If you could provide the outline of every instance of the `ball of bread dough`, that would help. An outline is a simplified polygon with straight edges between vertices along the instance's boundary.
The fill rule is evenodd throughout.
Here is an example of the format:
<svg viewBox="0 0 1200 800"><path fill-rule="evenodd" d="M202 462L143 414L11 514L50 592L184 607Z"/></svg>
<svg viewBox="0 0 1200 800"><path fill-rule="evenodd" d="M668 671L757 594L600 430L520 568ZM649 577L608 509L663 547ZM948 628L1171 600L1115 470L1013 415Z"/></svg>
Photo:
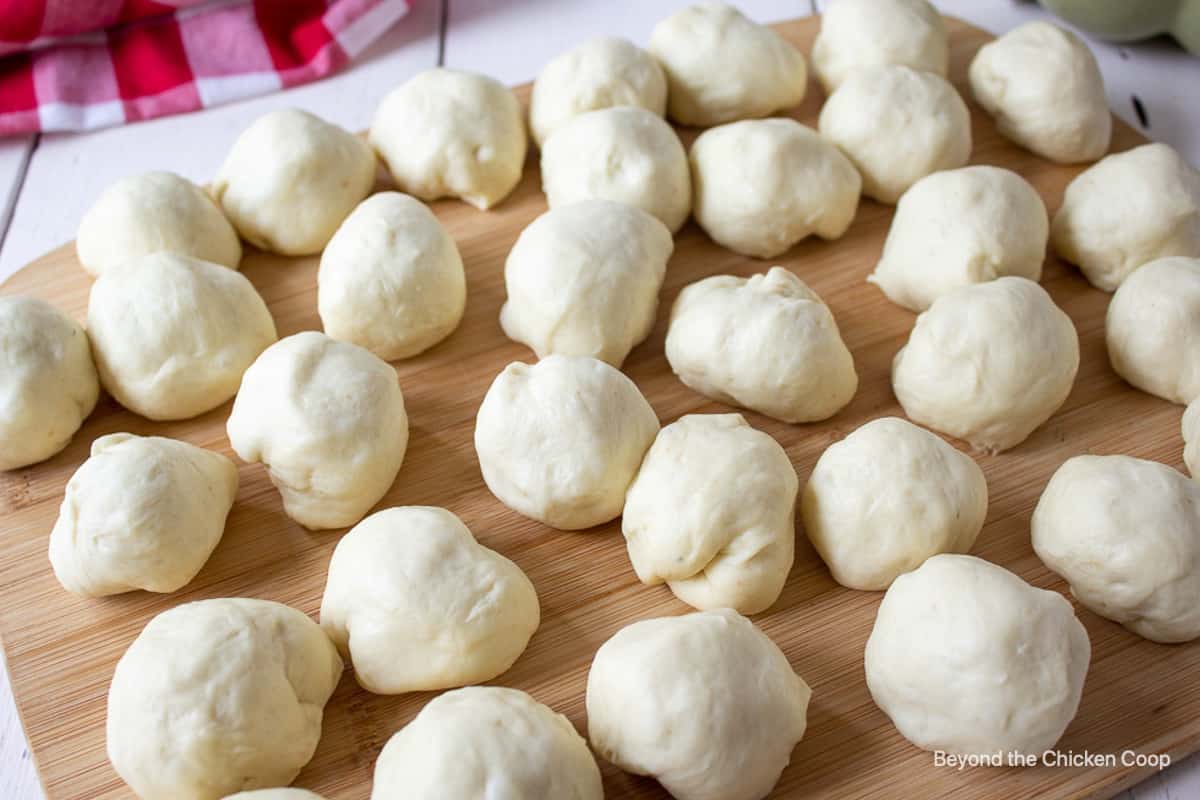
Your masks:
<svg viewBox="0 0 1200 800"><path fill-rule="evenodd" d="M851 401L859 384L851 354L843 342L831 311L805 283L783 267L773 267L767 273L745 278L729 275L712 276L687 286L680 293L673 307L665 344L666 357L673 371L688 387L718 401L747 408L786 422L809 422L827 419Z"/></svg>
<svg viewBox="0 0 1200 800"><path fill-rule="evenodd" d="M358 522L392 485L404 458L408 440L408 420L395 369L365 349L310 331L288 336L269 348L247 369L226 427L232 449L246 462L263 462L281 495L285 513L304 527L315 530L350 526Z"/></svg>
<svg viewBox="0 0 1200 800"><path fill-rule="evenodd" d="M342 221L373 188L377 164L369 146L363 140L333 124L296 108L271 112L259 118L236 139L212 186L213 195L243 238L261 249L286 255L308 255L321 251Z"/></svg>
<svg viewBox="0 0 1200 800"><path fill-rule="evenodd" d="M948 39L943 19L939 12L925 0L837 0L826 5L820 18L820 30L813 44L812 59L814 70L827 94L835 91L852 71L866 67L895 64L945 76L948 68Z"/></svg>
<svg viewBox="0 0 1200 800"><path fill-rule="evenodd" d="M1185 444L1183 458L1189 473L1195 479L1200 480L1200 396L1196 399L1189 403L1181 419L1181 431Z"/></svg>
<svg viewBox="0 0 1200 800"><path fill-rule="evenodd" d="M851 73L828 99L821 110L818 123L820 133L842 149L862 175L864 194L883 203L894 204L904 192L921 178L937 171L965 166L970 156L972 144L969 112L963 100L945 79L933 73L916 71L900 64L862 68Z"/></svg>
<svg viewBox="0 0 1200 800"><path fill-rule="evenodd" d="M218 453L172 439L119 433L100 437L92 443L91 454L68 481L58 517L49 537L49 557L56 576L66 590L95 598L140 589L153 592L173 592L190 582L203 566L223 535L226 519L238 489L238 473L232 462Z"/></svg>
<svg viewBox="0 0 1200 800"><path fill-rule="evenodd" d="M499 687L469 687L444 693L430 701L412 721L389 739L376 762L371 800L475 800L479 798L558 798L573 800L603 800L600 771L586 743L565 717L519 690Z"/></svg>
<svg viewBox="0 0 1200 800"><path fill-rule="evenodd" d="M157 615L148 623L118 662L109 690L107 706L107 753L116 771L142 800L211 799L247 789L288 785L311 758L320 739L323 708L341 677L343 666L335 648L317 624L297 610L275 602L242 598L224 598L185 603Z"/></svg>
<svg viewBox="0 0 1200 800"><path fill-rule="evenodd" d="M0 470L13 470L45 460L65 448L82 423L95 407L99 393L99 382L87 333L70 317L42 300L23 296L0 297Z"/></svg>
<svg viewBox="0 0 1200 800"><path fill-rule="evenodd" d="M890 300L913 311L925 311L937 298L953 289L1010 274L1040 281L1050 225L1043 201L1035 189L1015 172L993 166L971 166L938 172L920 179L899 199L879 263L867 280L877 285Z"/></svg>
<svg viewBox="0 0 1200 800"><path fill-rule="evenodd" d="M894 356L891 381L897 398L911 420L967 442L975 449L992 453L1010 449L1024 440L1062 405L1072 388L1079 363L1078 336L1070 319L1038 284L1024 278L1010 276L950 291L935 301L928 310L919 315L906 345Z"/></svg>
<svg viewBox="0 0 1200 800"><path fill-rule="evenodd" d="M1090 659L1090 642L1070 603L1056 592L1036 588L1007 570L970 555L944 554L933 556L915 570L897 577L884 596L865 650L864 664L868 688L874 700L905 738L922 749L963 755L1017 752L1036 755L1054 746L1077 711Z"/></svg>
<svg viewBox="0 0 1200 800"><path fill-rule="evenodd" d="M530 126L533 137L539 145L566 121L584 112L619 106L634 106L643 108L659 116L665 115L667 99L667 83L662 68L650 54L623 38L604 36L591 39L551 60L542 69L533 85L530 104Z"/></svg>
<svg viewBox="0 0 1200 800"><path fill-rule="evenodd" d="M322 254L317 279L317 305L327 335L365 347L387 361L411 357L437 344L457 328L466 307L466 281L463 263L454 240L426 205L407 195L385 191L367 198L340 226Z"/></svg>
<svg viewBox="0 0 1200 800"><path fill-rule="evenodd" d="M858 172L838 148L807 127L789 118L739 121L704 131L693 143L690 154L696 221L715 242L736 252L764 259L779 255L812 233L829 240L841 237L855 218L862 182Z"/></svg>
<svg viewBox="0 0 1200 800"><path fill-rule="evenodd" d="M478 411L474 439L482 474L491 492L510 509L555 528L569 530L589 528L611 520L621 513L626 491L659 429L656 414L631 380L610 365L593 358L551 355L532 365L513 361L495 378Z"/></svg>
<svg viewBox="0 0 1200 800"><path fill-rule="evenodd" d="M562 124L542 145L541 166L543 188L551 208L590 199L606 199L637 207L658 218L673 232L683 226L691 209L691 182L686 152L674 130L660 117L642 108L617 107L583 113Z"/></svg>
<svg viewBox="0 0 1200 800"><path fill-rule="evenodd" d="M1200 173L1169 146L1155 142L1108 156L1080 174L1066 187L1062 204L1051 223L1051 242L1058 255L1077 266L1095 287L1111 292L1141 265L1166 256L1200 257Z"/></svg>
<svg viewBox="0 0 1200 800"><path fill-rule="evenodd" d="M266 305L249 280L237 272L218 265L162 251L106 270L92 286L86 320L102 385L121 405L151 420L175 420L193 417L223 404L237 392L245 369L277 338L274 322Z"/></svg>
<svg viewBox="0 0 1200 800"><path fill-rule="evenodd" d="M532 583L515 563L478 543L458 517L443 508L410 506L387 509L367 517L340 539L332 555L320 615L322 627L354 667L356 679L368 691L383 694L438 690L488 681L507 671L521 654L540 622L539 602Z"/></svg>
<svg viewBox="0 0 1200 800"><path fill-rule="evenodd" d="M95 277L111 266L155 252L168 251L237 269L242 252L237 233L213 200L205 191L188 180L170 172L154 171L124 178L109 186L82 217L76 240L76 250L80 264Z"/></svg>
<svg viewBox="0 0 1200 800"><path fill-rule="evenodd" d="M275 788L246 791L227 796L222 800L326 800L321 796L307 790L289 787L290 788Z"/></svg>
<svg viewBox="0 0 1200 800"><path fill-rule="evenodd" d="M654 324L659 292L674 245L670 231L656 218L632 206L605 200L587 200L549 210L522 231L505 264L506 301L501 309L500 322L507 337L530 346L540 358L552 353L594 357L619 368L631 349L648 336Z"/></svg>
<svg viewBox="0 0 1200 800"><path fill-rule="evenodd" d="M1055 162L1072 163L1098 159L1108 150L1111 133L1111 118L1103 80L1097 62L1086 44L1070 31L1043 21L1033 21L1020 26L979 49L969 68L969 83L975 99L994 119L1001 134L1034 153Z"/></svg>
<svg viewBox="0 0 1200 800"><path fill-rule="evenodd" d="M517 99L509 88L489 77L476 73L439 67L420 72L387 95L378 107L369 131L369 141L386 165L399 190L427 201L454 196L482 210L489 209L507 197L520 181L528 145L524 119Z"/></svg>
<svg viewBox="0 0 1200 800"><path fill-rule="evenodd" d="M927 558L940 553L965 553L972 547L985 521L988 499L987 482L977 463L932 433L894 416L869 421L821 453L802 494L801 511L805 531L837 582L849 588L872 591L886 589L900 575L921 565Z"/></svg>
<svg viewBox="0 0 1200 800"><path fill-rule="evenodd" d="M786 452L772 437L749 426L740 414L697 414L684 416L659 431L626 495L621 525L631 561L640 581L651 586L666 582L674 595L698 609L731 608L748 615L764 611L777 600L793 563L795 530L794 517L798 480Z"/></svg>
<svg viewBox="0 0 1200 800"><path fill-rule="evenodd" d="M792 668L783 652L748 620L728 608L635 622L621 629L598 649L588 675L586 698L590 743L600 755L625 771L654 778L677 800L759 800L770 793L805 730L810 688Z"/></svg>
<svg viewBox="0 0 1200 800"><path fill-rule="evenodd" d="M748 118L765 117L777 111L801 104L807 88L807 68L803 55L772 28L754 23L733 6L708 0L688 7L659 22L653 30L649 50L662 66L668 81L668 116L679 124L705 127Z"/></svg>

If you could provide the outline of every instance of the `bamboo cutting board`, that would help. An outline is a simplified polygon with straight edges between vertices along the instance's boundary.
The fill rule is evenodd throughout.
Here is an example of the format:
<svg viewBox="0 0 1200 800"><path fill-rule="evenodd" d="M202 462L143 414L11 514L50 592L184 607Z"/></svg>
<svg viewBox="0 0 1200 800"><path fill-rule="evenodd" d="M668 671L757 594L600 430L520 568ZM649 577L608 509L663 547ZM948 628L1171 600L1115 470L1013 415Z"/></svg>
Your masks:
<svg viewBox="0 0 1200 800"><path fill-rule="evenodd" d="M198 577L184 590L169 596L134 593L95 601L74 597L57 586L45 551L65 483L98 436L119 431L173 436L233 456L223 430L230 405L182 423L148 423L105 398L66 451L41 465L0 476L0 628L14 690L42 780L51 799L129 797L105 758L105 695L115 662L151 616L181 602L226 595L279 600L316 616L336 532L309 533L288 520L262 466L240 464L241 487L224 538ZM664 586L642 587L629 564L617 521L588 532L556 532L505 509L484 487L472 445L474 415L488 385L506 363L533 356L504 337L498 325L504 258L521 229L546 208L533 157L520 186L498 209L484 214L457 202L436 202L434 209L458 242L468 271L469 299L465 320L448 341L397 366L412 426L409 450L398 479L379 507L407 504L443 505L461 516L482 542L518 562L538 588L544 618L526 653L497 683L527 690L586 730L583 699L587 670L596 648L619 628L633 620L688 611ZM850 591L835 584L798 527L796 562L784 593L769 612L755 618L814 689L807 731L773 797L1107 797L1153 770L1133 767L952 770L903 740L866 693L861 656L881 594ZM686 413L727 410L684 387L669 370L662 352L667 312L681 286L716 273L753 274L779 262L801 276L831 305L861 375L858 394L847 408L825 423L792 426L745 411L748 420L784 444L803 482L823 449L869 419L901 413L890 389L889 366L915 319L864 281L880 253L892 210L865 199L849 232L838 242L807 240L772 262L757 262L716 247L693 223L682 229L669 267L655 330L624 364L665 424ZM1083 360L1074 389L1063 408L1025 443L999 456L976 456L989 481L991 508L974 553L1009 568L1039 586L1065 591L1065 585L1037 561L1028 542L1030 513L1051 472L1067 457L1084 452L1129 454L1181 467L1180 408L1131 389L1110 371L1102 339L1107 295L1092 288L1074 271L1050 256L1043 284L1077 324ZM1080 608L1094 654L1079 713L1058 746L1061 751L1168 753L1176 759L1200 747L1200 645L1153 645ZM327 707L321 746L296 783L335 799L367 798L373 763L383 743L430 699L430 693L384 698L359 689L348 671ZM242 268L272 308L281 336L320 326L315 303L315 258L290 259L249 252ZM1008 166L1035 184L1052 214L1076 169L1052 165L1002 140L986 116L973 106L974 162ZM90 282L66 245L12 276L2 293L39 295L83 319ZM951 19L952 79L965 98L965 66L988 34ZM602 764L608 798L666 798L656 784ZM813 17L777 26L807 54L819 23ZM813 125L823 98L814 81L796 117ZM1112 149L1127 150L1143 139L1117 121Z"/></svg>

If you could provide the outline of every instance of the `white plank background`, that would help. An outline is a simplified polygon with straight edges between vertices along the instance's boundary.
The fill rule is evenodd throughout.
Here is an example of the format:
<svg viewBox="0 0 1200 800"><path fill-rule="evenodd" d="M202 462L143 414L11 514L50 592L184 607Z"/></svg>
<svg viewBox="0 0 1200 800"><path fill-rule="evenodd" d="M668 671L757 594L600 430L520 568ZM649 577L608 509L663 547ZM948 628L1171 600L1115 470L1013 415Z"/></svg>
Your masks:
<svg viewBox="0 0 1200 800"><path fill-rule="evenodd" d="M581 38L607 33L645 43L654 22L690 0L415 0L412 12L350 69L319 83L206 111L82 135L51 135L0 140L0 280L48 250L72 238L81 215L103 188L125 174L164 168L203 182L212 177L236 133L264 111L283 106L300 106L354 130L365 128L381 95L414 73L438 63L485 72L511 84L532 79L545 61ZM1160 40L1126 47L1090 41L1103 71L1113 111L1151 138L1171 143L1194 164L1200 164L1200 63L1169 43ZM43 798L14 708L6 672L0 668L0 800L39 800ZM1046 13L1028 0L933 0L943 10L999 34ZM1200 756L1178 764L1127 792L1123 800L1178 800L1200 797L1200 760ZM750 16L765 22L817 13L828 0L733 0ZM1139 97L1149 124L1143 124L1134 111L1133 96Z"/></svg>

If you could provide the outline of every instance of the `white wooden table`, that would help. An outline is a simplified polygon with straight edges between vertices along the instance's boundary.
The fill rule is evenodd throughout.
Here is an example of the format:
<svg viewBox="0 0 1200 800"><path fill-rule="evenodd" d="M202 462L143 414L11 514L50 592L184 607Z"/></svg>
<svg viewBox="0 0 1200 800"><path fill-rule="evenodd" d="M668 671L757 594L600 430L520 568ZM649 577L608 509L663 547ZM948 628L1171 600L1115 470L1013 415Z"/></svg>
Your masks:
<svg viewBox="0 0 1200 800"><path fill-rule="evenodd" d="M82 135L49 135L0 139L0 280L51 248L73 238L80 216L104 187L126 174L164 168L202 182L212 178L235 133L265 111L284 106L301 106L353 130L365 128L378 101L389 89L418 71L439 64L485 72L509 84L531 80L545 61L578 40L603 33L621 35L644 44L655 21L690 0L415 0L412 12L351 68L327 80L288 91L211 110ZM1163 40L1123 47L1092 41L1115 112L1151 138L1173 144L1193 164L1200 164L1200 62ZM38 800L43 797L14 708L6 672L0 669L0 800ZM1027 20L1047 16L1037 4L1017 0L933 0L943 11L1000 34ZM1177 800L1200 797L1200 755L1178 764L1125 793L1126 800ZM818 13L825 0L734 0L748 15L765 22ZM1137 118L1133 97L1139 98L1149 124Z"/></svg>

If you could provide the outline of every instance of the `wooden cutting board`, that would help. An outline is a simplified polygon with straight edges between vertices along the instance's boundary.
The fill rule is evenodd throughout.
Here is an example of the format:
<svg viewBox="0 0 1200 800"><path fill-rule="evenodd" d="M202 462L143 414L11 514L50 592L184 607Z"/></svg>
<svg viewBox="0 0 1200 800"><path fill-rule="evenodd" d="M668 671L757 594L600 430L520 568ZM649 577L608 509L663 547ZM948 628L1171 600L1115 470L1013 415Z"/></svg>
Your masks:
<svg viewBox="0 0 1200 800"><path fill-rule="evenodd" d="M233 456L224 432L230 404L185 423L155 424L139 418L105 398L65 452L38 466L0 476L0 628L15 695L47 793L52 799L130 797L105 758L105 694L116 661L150 617L183 601L226 596L263 597L295 606L315 617L337 532L309 533L287 519L261 465L240 465L241 486L224 538L197 579L169 597L139 592L95 601L77 598L58 587L46 558L47 541L66 482L98 436L118 431L172 436ZM486 490L472 445L474 415L491 380L510 360L532 360L530 351L505 339L498 324L504 258L522 228L546 208L534 157L517 191L493 212L480 212L455 201L433 206L458 243L468 272L469 298L465 321L449 339L421 356L396 364L412 424L409 450L398 479L379 507L407 504L443 505L461 516L482 542L518 562L538 588L544 618L526 653L496 683L520 688L567 715L585 732L584 687L592 654L615 630L635 620L689 611L664 586L642 587L634 577L616 521L588 532L557 532L507 510ZM834 583L798 526L796 564L779 602L756 619L814 689L807 731L773 797L1107 797L1154 771L1145 767L972 769L957 773L903 740L866 692L861 658L881 594L849 591ZM693 223L682 229L669 267L655 330L624 364L665 424L686 413L727 411L681 385L662 356L667 311L682 286L715 273L749 275L780 263L805 279L831 306L860 373L860 389L850 406L823 424L790 425L742 412L785 446L803 482L823 449L871 418L901 413L890 389L889 366L915 319L865 282L880 253L893 210L865 199L849 232L835 243L809 239L778 260L759 262L716 247ZM1180 408L1129 388L1108 367L1102 322L1109 297L1051 256L1042 282L1079 328L1083 360L1074 389L1062 410L1018 448L996 456L976 456L989 481L991 508L974 553L1009 568L1039 586L1067 590L1035 557L1028 542L1030 513L1051 472L1067 457L1085 452L1129 454L1181 467ZM1167 753L1176 759L1200 747L1200 645L1163 646L1145 641L1081 608L1094 654L1078 715L1058 746L1075 754ZM382 744L430 699L430 693L383 698L359 689L348 671L326 709L323 738L313 760L295 782L331 798L368 798L373 764ZM316 258L290 259L250 252L242 268L268 302L282 335L320 327L315 300ZM985 114L972 105L973 162L1013 168L1036 186L1052 214L1076 168L1052 165L1004 141ZM90 283L68 244L13 275L1 291L39 296L83 319ZM952 79L966 98L966 65L989 34L950 19ZM602 765L608 798L666 798L656 783ZM807 55L819 24L812 17L777 26ZM823 94L813 81L796 118L814 125ZM1113 151L1141 144L1141 136L1117 121Z"/></svg>

